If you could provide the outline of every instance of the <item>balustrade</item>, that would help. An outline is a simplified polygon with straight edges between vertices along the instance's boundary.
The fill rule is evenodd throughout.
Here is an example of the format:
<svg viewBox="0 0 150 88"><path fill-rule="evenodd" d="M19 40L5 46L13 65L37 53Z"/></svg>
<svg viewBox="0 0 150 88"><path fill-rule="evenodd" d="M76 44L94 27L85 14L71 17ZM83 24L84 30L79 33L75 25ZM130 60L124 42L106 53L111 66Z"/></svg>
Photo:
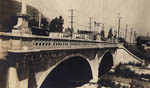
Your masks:
<svg viewBox="0 0 150 88"><path fill-rule="evenodd" d="M43 50L47 50L64 49L72 49L89 48L99 48L112 47L116 47L117 45L117 43L107 42L101 42L93 40L85 40L73 39L69 39L61 38L63 39L56 38L52 38L41 36L43 37L39 36L22 36L6 35L0 35L0 49L6 50L19 51L24 52L22 51Z"/></svg>

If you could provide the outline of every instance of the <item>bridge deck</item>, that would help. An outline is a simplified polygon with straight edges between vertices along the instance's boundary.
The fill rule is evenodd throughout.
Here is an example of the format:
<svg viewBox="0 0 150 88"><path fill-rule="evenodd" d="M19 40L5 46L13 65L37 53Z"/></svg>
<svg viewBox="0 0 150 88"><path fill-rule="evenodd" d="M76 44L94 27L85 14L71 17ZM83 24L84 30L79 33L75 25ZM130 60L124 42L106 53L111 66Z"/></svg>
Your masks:
<svg viewBox="0 0 150 88"><path fill-rule="evenodd" d="M77 49L94 48L104 48L113 47L117 47L117 43L113 42L102 42L94 40L87 40L75 39L59 38L52 38L44 36L25 35L14 35L11 33L0 33L0 50L6 50L10 52L30 52L46 50L54 50L71 49Z"/></svg>

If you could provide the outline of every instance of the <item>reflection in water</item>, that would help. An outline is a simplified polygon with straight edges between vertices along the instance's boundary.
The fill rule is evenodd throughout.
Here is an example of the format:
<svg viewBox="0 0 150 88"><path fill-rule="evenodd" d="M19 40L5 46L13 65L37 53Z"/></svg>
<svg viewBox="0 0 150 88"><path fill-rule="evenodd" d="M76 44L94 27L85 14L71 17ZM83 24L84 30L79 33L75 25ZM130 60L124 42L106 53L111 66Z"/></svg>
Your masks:
<svg viewBox="0 0 150 88"><path fill-rule="evenodd" d="M41 88L74 88L80 86L81 86L86 83L89 82L90 79L92 79L92 74L90 66L88 62L84 59L80 57L73 57L75 58L71 58L58 65L48 76L42 85Z"/></svg>

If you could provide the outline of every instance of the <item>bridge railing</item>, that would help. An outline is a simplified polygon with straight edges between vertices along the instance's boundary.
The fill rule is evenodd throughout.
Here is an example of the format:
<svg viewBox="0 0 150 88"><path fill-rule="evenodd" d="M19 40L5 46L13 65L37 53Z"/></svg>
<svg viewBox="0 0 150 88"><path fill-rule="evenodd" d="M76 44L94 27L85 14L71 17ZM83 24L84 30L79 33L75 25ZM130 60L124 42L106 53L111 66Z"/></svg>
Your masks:
<svg viewBox="0 0 150 88"><path fill-rule="evenodd" d="M30 35L27 36L23 35L19 36L21 35L15 36L17 35L13 35L10 33L0 33L0 45L1 43L0 48L2 50L7 50L16 52L20 51L18 52L33 51L48 50L65 49L73 49L90 48L102 48L117 47L117 43L111 42L101 42L94 40L88 40L70 39L60 38L62 39L58 38L53 38L41 36L34 36L32 35L28 36Z"/></svg>

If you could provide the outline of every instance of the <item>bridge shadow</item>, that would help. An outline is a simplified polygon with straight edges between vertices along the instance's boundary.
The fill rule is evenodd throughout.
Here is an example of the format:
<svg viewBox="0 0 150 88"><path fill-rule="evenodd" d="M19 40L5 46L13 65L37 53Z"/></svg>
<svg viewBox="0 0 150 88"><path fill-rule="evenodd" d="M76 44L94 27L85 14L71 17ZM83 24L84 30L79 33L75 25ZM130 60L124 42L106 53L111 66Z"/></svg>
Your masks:
<svg viewBox="0 0 150 88"><path fill-rule="evenodd" d="M42 85L41 88L70 88L74 87L81 86L86 83L90 81L92 78L92 73L91 68L87 60L82 58L83 57L73 57L69 59L68 59L60 64L53 70L50 73L45 80Z"/></svg>
<svg viewBox="0 0 150 88"><path fill-rule="evenodd" d="M98 76L99 78L104 75L104 74L109 72L113 65L113 57L111 53L112 52L109 52L105 53L100 63L99 68L99 72Z"/></svg>

